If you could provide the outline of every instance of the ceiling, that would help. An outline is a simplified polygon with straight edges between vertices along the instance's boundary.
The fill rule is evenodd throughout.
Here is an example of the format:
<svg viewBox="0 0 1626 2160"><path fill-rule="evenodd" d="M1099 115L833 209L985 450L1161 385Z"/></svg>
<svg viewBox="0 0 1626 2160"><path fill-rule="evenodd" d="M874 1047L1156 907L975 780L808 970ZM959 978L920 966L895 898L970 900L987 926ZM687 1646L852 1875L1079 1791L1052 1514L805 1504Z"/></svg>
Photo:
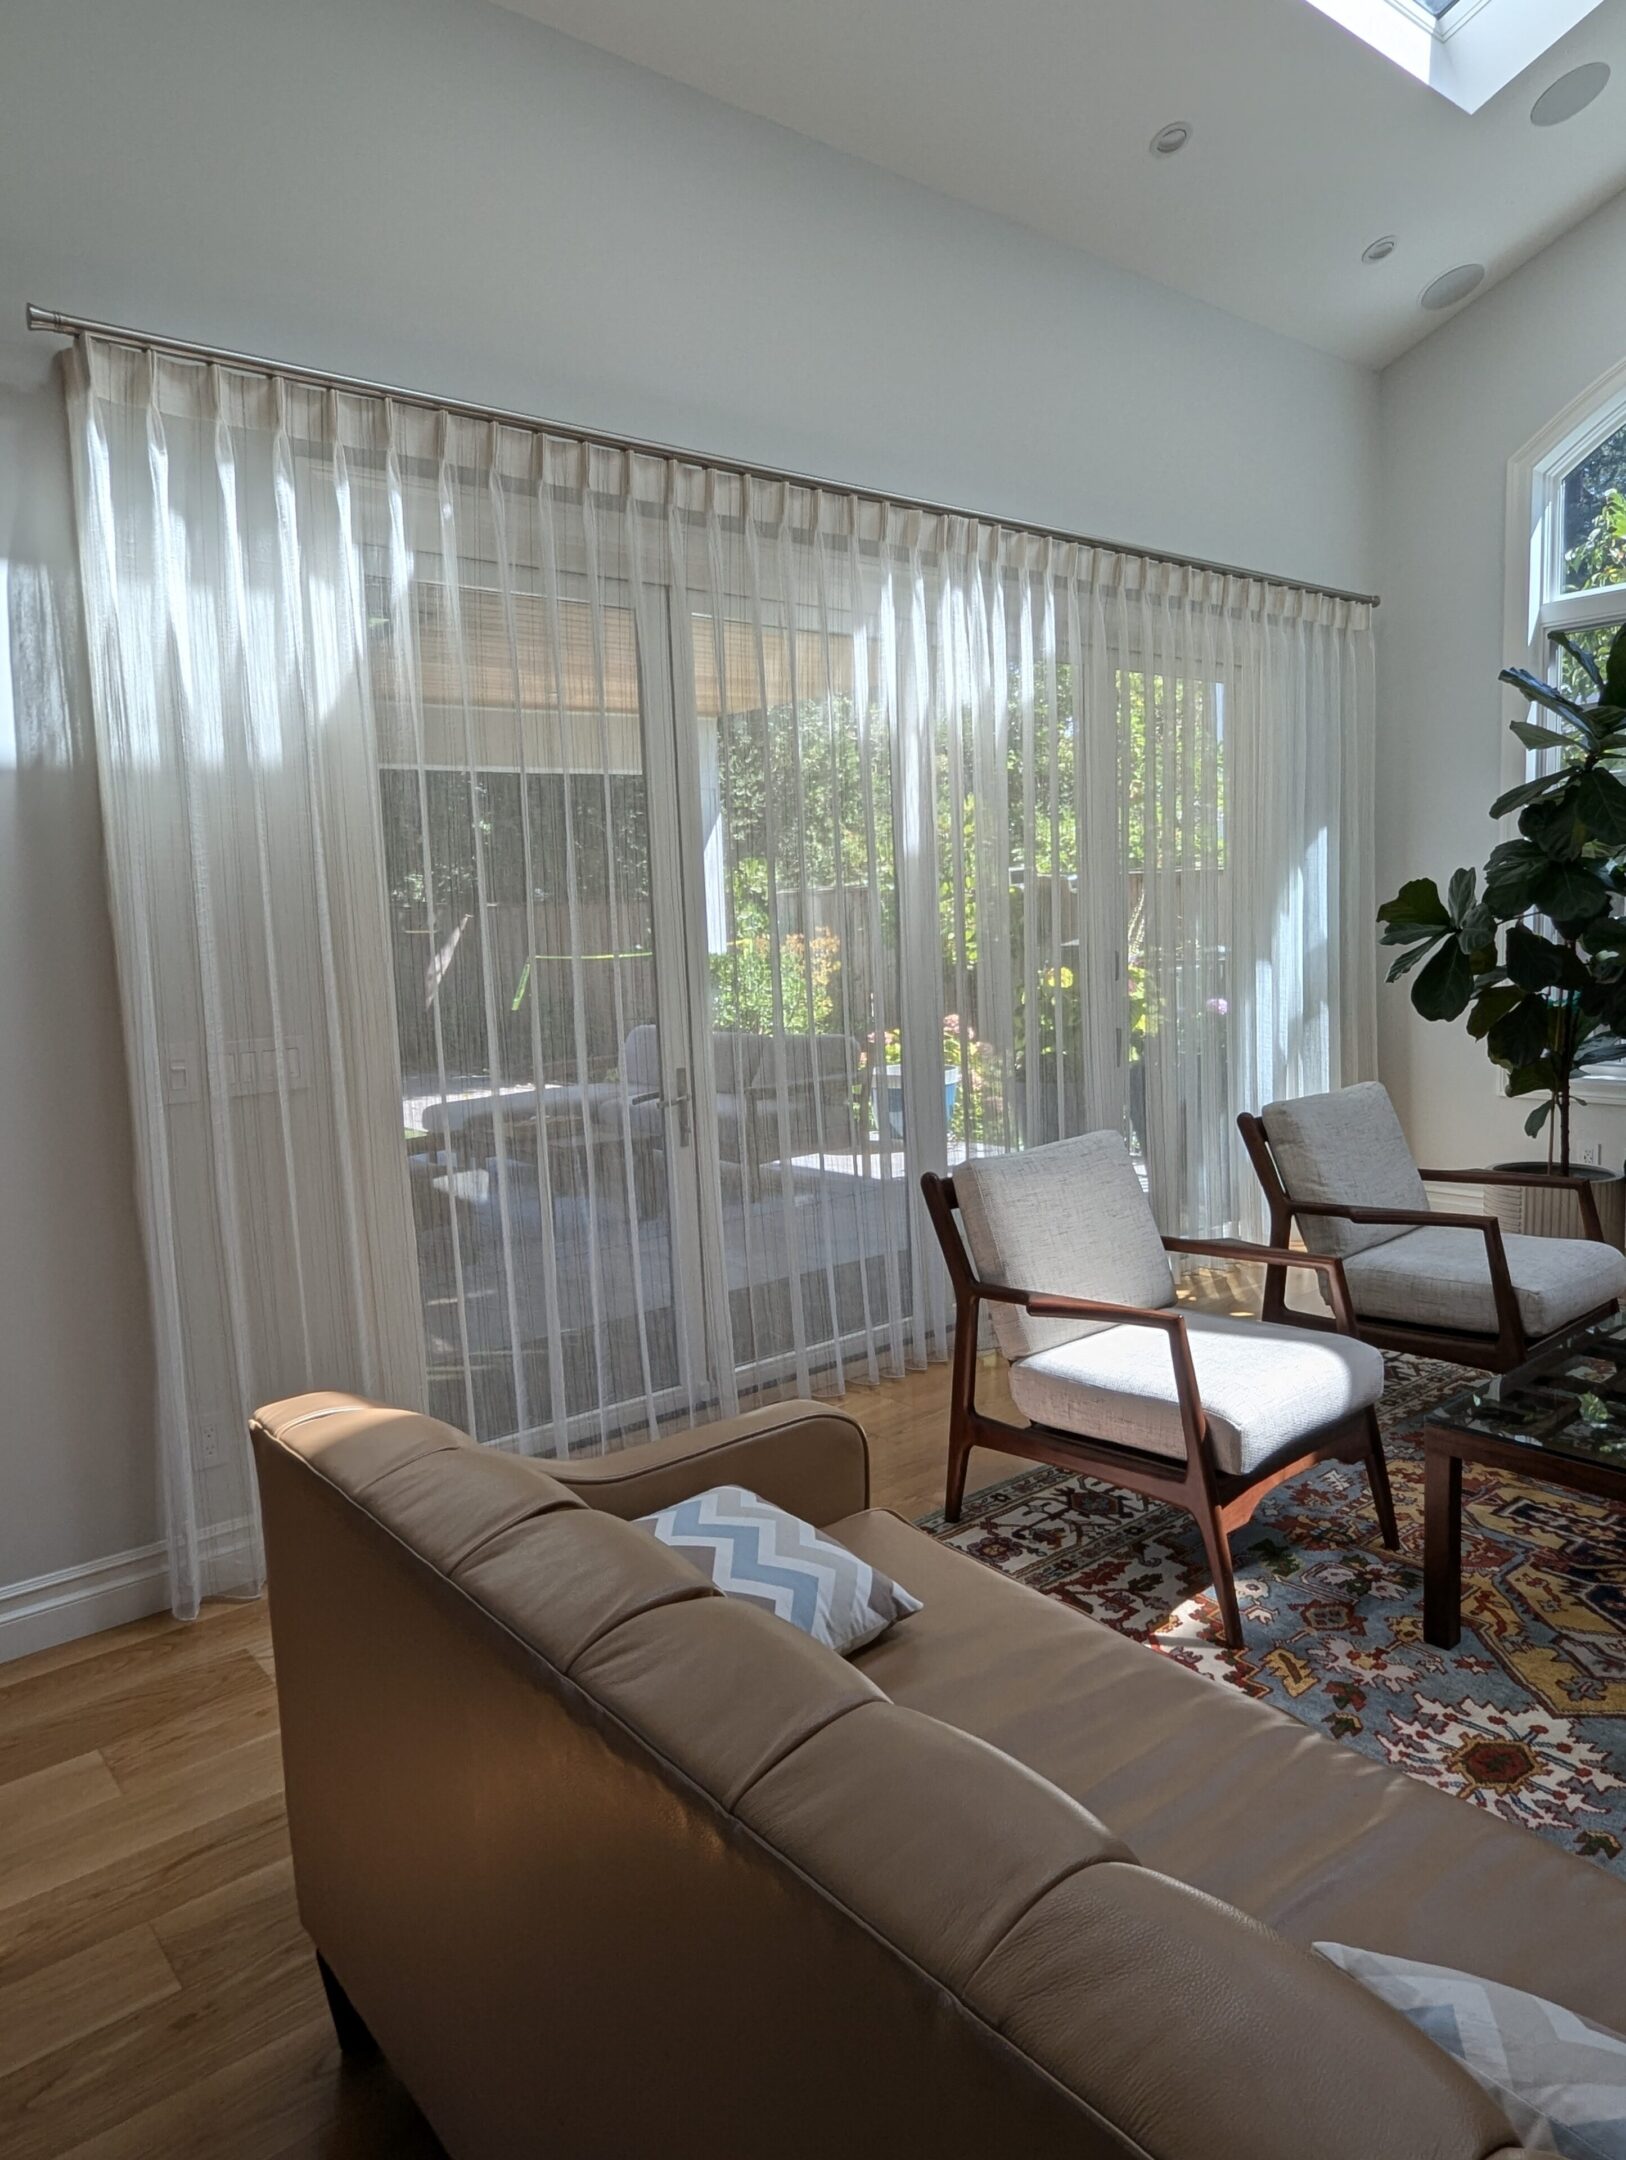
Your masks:
<svg viewBox="0 0 1626 2160"><path fill-rule="evenodd" d="M1608 0L1472 117L1404 73L1304 0L608 0L503 0L516 11L899 174L1333 353L1382 366L1448 318L1419 309L1421 290L1455 264L1485 262L1489 286L1626 184L1626 0ZM1614 77L1596 104L1562 127L1535 129L1527 117L1535 96L1561 73L1594 58L1609 62ZM1147 149L1153 131L1178 118L1195 131L1178 157L1157 159ZM1386 262L1362 265L1362 248L1391 233L1399 243Z"/></svg>

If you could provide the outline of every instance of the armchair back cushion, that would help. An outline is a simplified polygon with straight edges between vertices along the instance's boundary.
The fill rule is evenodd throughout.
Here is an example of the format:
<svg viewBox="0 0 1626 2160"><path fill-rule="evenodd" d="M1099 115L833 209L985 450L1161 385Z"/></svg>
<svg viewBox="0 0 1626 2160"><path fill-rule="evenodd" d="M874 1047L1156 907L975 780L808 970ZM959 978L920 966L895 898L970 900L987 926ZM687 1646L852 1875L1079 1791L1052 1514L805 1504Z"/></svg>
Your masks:
<svg viewBox="0 0 1626 2160"><path fill-rule="evenodd" d="M980 1276L1030 1291L1055 1293L1159 1310L1174 1303L1173 1276L1158 1228L1121 1134L1109 1129L1007 1155L970 1160L954 1170L955 1191L972 1259ZM998 1348L1013 1361L1077 1340L1114 1322L1034 1317L1009 1304L988 1307Z"/></svg>
<svg viewBox="0 0 1626 2160"><path fill-rule="evenodd" d="M1366 1082L1337 1091L1273 1103L1262 1114L1263 1126L1282 1181L1293 1201L1427 1211L1430 1201L1387 1091L1380 1083ZM1406 1235L1406 1225L1369 1225L1312 1217L1297 1220L1307 1250L1345 1258Z"/></svg>

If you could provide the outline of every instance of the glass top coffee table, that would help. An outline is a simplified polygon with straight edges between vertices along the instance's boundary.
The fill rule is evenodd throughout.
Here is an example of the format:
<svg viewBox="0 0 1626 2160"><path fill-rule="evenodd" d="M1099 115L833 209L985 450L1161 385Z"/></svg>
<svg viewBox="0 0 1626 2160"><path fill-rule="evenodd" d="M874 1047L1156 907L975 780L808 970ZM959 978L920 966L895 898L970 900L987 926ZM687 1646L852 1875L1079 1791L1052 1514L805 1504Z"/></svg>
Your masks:
<svg viewBox="0 0 1626 2160"><path fill-rule="evenodd" d="M1461 1554L1461 1471L1466 1460L1626 1503L1626 1314L1616 1313L1604 1321L1578 1327L1522 1366L1455 1393L1428 1413L1424 1428L1425 1483L1424 1637L1436 1647L1453 1648L1460 1636Z"/></svg>

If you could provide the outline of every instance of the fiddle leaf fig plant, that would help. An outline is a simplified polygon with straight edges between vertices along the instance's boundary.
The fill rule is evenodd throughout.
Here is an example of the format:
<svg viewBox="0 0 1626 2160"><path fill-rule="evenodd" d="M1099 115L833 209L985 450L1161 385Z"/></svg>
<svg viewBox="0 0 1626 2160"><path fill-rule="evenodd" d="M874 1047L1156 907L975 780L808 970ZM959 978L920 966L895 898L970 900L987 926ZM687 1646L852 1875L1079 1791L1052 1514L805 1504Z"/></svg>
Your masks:
<svg viewBox="0 0 1626 2160"><path fill-rule="evenodd" d="M1626 734L1626 633L1616 635L1602 669L1583 645L1562 636L1558 639L1596 695L1583 701L1521 669L1504 670L1500 679L1529 699L1533 715L1511 723L1525 748L1559 755L1555 767L1507 791L1490 806L1492 818L1516 815L1517 834L1494 847L1482 874L1459 868L1442 897L1433 879L1412 879L1378 911L1383 944L1406 947L1388 971L1391 983L1412 974L1411 1001L1424 1019L1454 1021L1466 1014L1468 1030L1504 1072L1511 1095L1541 1097L1524 1125L1531 1136L1548 1129L1549 1155L1569 1174L1571 1097L1577 1077L1589 1066L1626 1058L1626 925L1618 906L1626 886Z"/></svg>

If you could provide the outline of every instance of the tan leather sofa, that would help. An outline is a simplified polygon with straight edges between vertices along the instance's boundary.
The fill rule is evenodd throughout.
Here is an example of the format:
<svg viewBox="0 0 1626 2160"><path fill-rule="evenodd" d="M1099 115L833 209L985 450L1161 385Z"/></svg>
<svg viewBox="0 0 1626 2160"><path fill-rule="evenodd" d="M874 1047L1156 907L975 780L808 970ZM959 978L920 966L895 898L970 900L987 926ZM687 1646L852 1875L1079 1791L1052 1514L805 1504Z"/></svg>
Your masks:
<svg viewBox="0 0 1626 2160"><path fill-rule="evenodd" d="M1322 1937L1448 1962L1536 1990L1619 2029L1626 2026L1626 1888L1592 1865L1378 1766L947 1550L868 1501L867 1445L854 1419L810 1405L781 1408L590 1463L542 1466L475 1447L445 1425L338 1395L268 1406L255 1420L294 1859L303 1920L336 1980L342 2033L368 2026L456 2160L823 2159L830 2155L1021 2160L1486 2160L1517 2148L1501 2112L1441 2051L1306 1945ZM763 1612L727 1598L626 1519L722 1481L740 1483L819 1523L915 1591L925 1608L849 1662Z"/></svg>

